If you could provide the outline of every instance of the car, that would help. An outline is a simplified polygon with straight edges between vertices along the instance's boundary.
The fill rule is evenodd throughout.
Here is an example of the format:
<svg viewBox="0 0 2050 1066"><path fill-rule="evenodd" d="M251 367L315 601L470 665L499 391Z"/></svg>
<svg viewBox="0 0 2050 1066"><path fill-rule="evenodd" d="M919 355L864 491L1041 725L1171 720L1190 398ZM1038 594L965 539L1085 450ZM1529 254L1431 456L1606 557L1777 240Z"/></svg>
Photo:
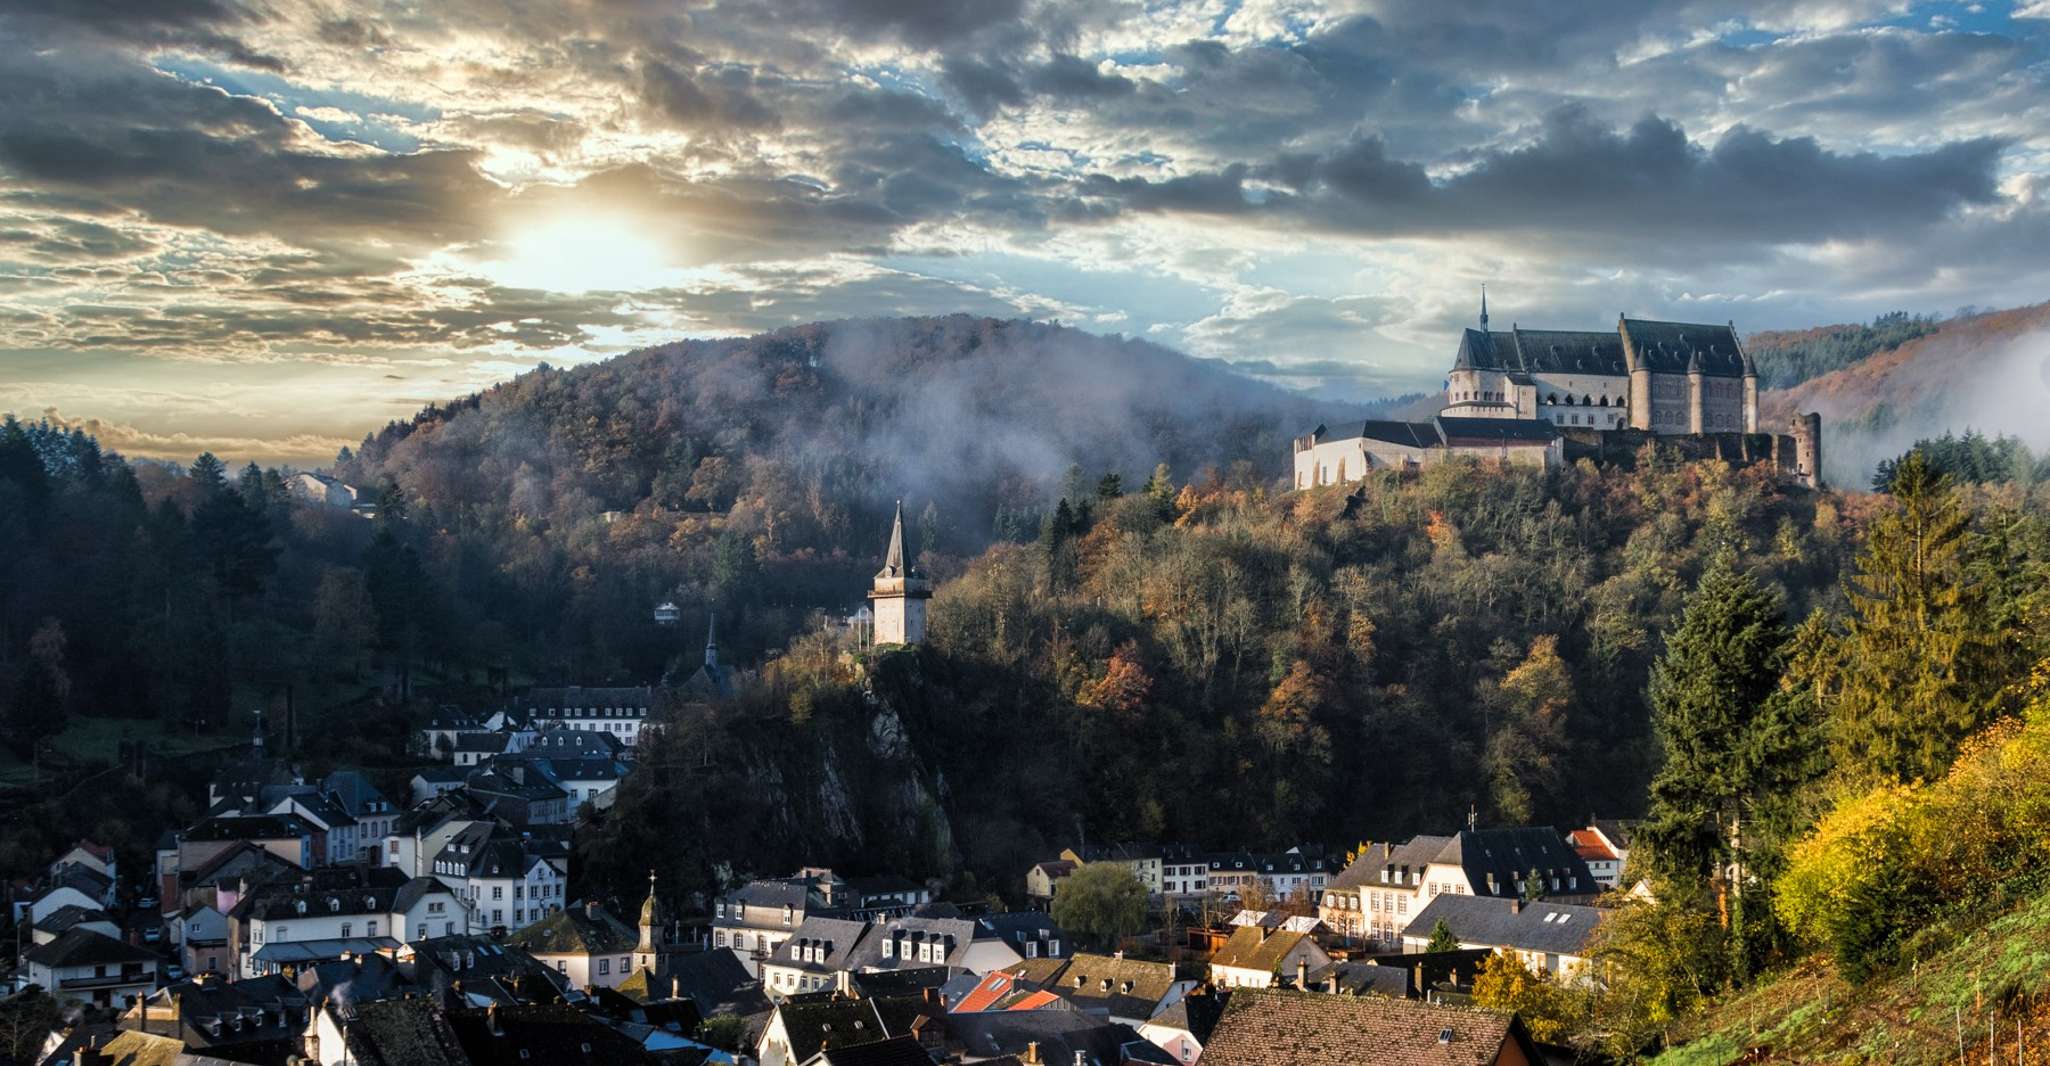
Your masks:
<svg viewBox="0 0 2050 1066"><path fill-rule="evenodd" d="M184 971L181 965L173 963L167 966L164 971L165 978L169 981L178 981L183 979L185 975Z"/></svg>
<svg viewBox="0 0 2050 1066"><path fill-rule="evenodd" d="M153 944L160 941L163 936L163 929L159 926L152 926L144 928L142 935L144 942Z"/></svg>
<svg viewBox="0 0 2050 1066"><path fill-rule="evenodd" d="M159 898L153 895L148 895L137 898L135 905L137 909L154 911L159 905Z"/></svg>

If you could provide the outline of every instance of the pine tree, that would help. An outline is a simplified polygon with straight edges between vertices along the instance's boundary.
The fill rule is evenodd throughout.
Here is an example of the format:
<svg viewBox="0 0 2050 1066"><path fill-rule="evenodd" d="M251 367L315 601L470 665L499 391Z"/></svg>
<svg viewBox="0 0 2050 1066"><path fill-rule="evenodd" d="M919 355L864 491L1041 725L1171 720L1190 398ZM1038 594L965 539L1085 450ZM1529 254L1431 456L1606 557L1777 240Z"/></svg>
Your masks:
<svg viewBox="0 0 2050 1066"><path fill-rule="evenodd" d="M1844 586L1851 607L1843 636L1828 652L1834 659L1833 684L1826 688L1836 764L1847 776L1897 780L1932 779L1944 773L1963 738L2008 708L2002 691L2009 681L1989 610L1986 585L1972 579L1967 567L1975 544L1970 516L1948 482L1918 450L1904 455L1894 469L1890 489L1898 506L1873 524L1854 576Z"/></svg>
<svg viewBox="0 0 2050 1066"><path fill-rule="evenodd" d="M1790 639L1780 596L1737 569L1727 552L1711 561L1652 674L1649 690L1655 732L1665 758L1651 785L1649 817L1642 832L1662 894L1685 899L1711 889L1724 924L1731 929L1737 973L1746 972L1750 957L1773 939L1768 907L1743 908L1742 896L1759 892L1758 865L1775 861L1758 822L1769 822L1788 791L1809 778L1809 727L1793 693L1780 685Z"/></svg>
<svg viewBox="0 0 2050 1066"><path fill-rule="evenodd" d="M1440 917L1434 925L1424 950L1428 953L1446 952L1459 950L1459 942L1445 920Z"/></svg>
<svg viewBox="0 0 2050 1066"><path fill-rule="evenodd" d="M227 489L226 465L211 452L202 452L189 467L190 477L208 496Z"/></svg>

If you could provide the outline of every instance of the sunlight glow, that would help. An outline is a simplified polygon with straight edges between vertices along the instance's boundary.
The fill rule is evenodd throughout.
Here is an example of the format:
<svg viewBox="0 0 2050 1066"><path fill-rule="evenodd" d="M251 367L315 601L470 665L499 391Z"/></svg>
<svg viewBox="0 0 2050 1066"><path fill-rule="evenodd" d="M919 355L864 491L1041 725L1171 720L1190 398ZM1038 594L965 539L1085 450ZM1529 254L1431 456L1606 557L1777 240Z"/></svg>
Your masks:
<svg viewBox="0 0 2050 1066"><path fill-rule="evenodd" d="M553 217L524 227L502 245L505 257L478 264L480 271L501 285L565 293L597 291L643 291L674 283L679 271L671 265L664 247L624 217L576 214Z"/></svg>

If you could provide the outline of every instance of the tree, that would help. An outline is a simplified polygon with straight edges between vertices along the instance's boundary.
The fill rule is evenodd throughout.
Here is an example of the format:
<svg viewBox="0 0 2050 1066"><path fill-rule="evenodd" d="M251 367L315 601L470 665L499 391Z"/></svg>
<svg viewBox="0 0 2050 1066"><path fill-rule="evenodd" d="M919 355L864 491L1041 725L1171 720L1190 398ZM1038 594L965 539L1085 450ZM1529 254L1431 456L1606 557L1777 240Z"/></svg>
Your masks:
<svg viewBox="0 0 2050 1066"><path fill-rule="evenodd" d="M1781 693L1780 681L1790 637L1779 596L1736 568L1732 556L1724 552L1712 560L1653 670L1649 687L1654 732L1665 756L1650 788L1649 816L1642 832L1662 894L1690 896L1710 886L1725 924L1730 926L1733 903L1754 875L1751 819L1757 809L1806 779L1807 730L1790 693ZM1742 955L1754 931L1738 920L1732 941ZM1757 923L1770 923L1770 914L1763 907L1752 909Z"/></svg>
<svg viewBox="0 0 2050 1066"><path fill-rule="evenodd" d="M1169 465L1163 462L1157 465L1143 488L1143 492L1163 520L1172 520L1175 512L1174 504L1176 490Z"/></svg>
<svg viewBox="0 0 2050 1066"><path fill-rule="evenodd" d="M1831 708L1830 729L1836 763L1847 777L1903 781L1940 776L1955 755L1960 741L1984 723L2012 709L1998 635L1988 631L1986 589L1966 574L1973 538L1970 515L1948 482L1920 451L1911 451L1895 467L1890 488L1897 506L1873 524L1853 577L1844 585L1850 608L1842 638L1823 652L1832 658L1822 698Z"/></svg>
<svg viewBox="0 0 2050 1066"><path fill-rule="evenodd" d="M193 481L208 495L217 494L227 488L226 465L211 452L202 452L190 466L189 473Z"/></svg>
<svg viewBox="0 0 2050 1066"><path fill-rule="evenodd" d="M1546 1043L1556 1042L1577 1029L1586 1012L1588 998L1580 992L1563 985L1546 972L1533 972L1515 957L1499 951L1483 961L1476 971L1472 996L1476 1006L1494 1010L1513 1012L1522 1019L1534 1039Z"/></svg>
<svg viewBox="0 0 2050 1066"><path fill-rule="evenodd" d="M1103 475L1099 481L1096 490L1097 497L1102 500L1114 500L1123 497L1122 476L1117 472L1108 472Z"/></svg>
<svg viewBox="0 0 2050 1066"><path fill-rule="evenodd" d="M1426 953L1434 953L1460 950L1460 943L1444 919L1440 918L1434 925L1425 948Z"/></svg>
<svg viewBox="0 0 2050 1066"><path fill-rule="evenodd" d="M1148 889L1142 880L1126 865L1108 862L1084 864L1061 882L1052 902L1051 913L1056 924L1082 941L1104 949L1114 948L1124 937L1140 932L1144 926L1148 900Z"/></svg>
<svg viewBox="0 0 2050 1066"><path fill-rule="evenodd" d="M376 608L363 573L355 568L337 567L323 573L316 593L315 612L315 641L325 654L344 664L349 675L354 676L360 669L363 653L376 641L378 633Z"/></svg>
<svg viewBox="0 0 2050 1066"><path fill-rule="evenodd" d="M1559 654L1555 635L1534 637L1527 657L1496 684L1482 687L1481 700L1495 717L1488 741L1487 756L1494 810L1507 822L1527 823L1556 796L1563 778L1563 760L1567 748L1566 717L1576 698L1570 670Z"/></svg>
<svg viewBox="0 0 2050 1066"><path fill-rule="evenodd" d="M1661 1043L1674 1025L1691 1016L1717 991L1726 986L1730 953L1717 914L1693 900L1631 900L1609 912L1588 937L1588 958L1602 978L1601 991L1594 999L1585 1041L1617 1061L1635 1060L1646 1049Z"/></svg>
<svg viewBox="0 0 2050 1066"><path fill-rule="evenodd" d="M261 510L265 505L268 494L266 488L263 469L252 460L240 472L237 479L236 490L248 506Z"/></svg>

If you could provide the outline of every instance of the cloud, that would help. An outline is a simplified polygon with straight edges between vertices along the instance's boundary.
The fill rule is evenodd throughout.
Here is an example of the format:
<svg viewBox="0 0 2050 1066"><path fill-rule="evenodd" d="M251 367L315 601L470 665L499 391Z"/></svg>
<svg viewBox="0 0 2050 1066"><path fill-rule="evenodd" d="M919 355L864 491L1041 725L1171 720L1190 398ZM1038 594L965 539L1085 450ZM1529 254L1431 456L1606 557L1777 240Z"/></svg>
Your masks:
<svg viewBox="0 0 2050 1066"><path fill-rule="evenodd" d="M206 451L231 459L256 458L274 462L325 463L333 459L340 447L355 443L346 438L300 433L285 434L274 438L243 435L153 431L130 424L89 417L77 418L66 416L51 406L40 411L38 416L61 428L82 430L96 438L102 446L132 458L189 460Z"/></svg>

